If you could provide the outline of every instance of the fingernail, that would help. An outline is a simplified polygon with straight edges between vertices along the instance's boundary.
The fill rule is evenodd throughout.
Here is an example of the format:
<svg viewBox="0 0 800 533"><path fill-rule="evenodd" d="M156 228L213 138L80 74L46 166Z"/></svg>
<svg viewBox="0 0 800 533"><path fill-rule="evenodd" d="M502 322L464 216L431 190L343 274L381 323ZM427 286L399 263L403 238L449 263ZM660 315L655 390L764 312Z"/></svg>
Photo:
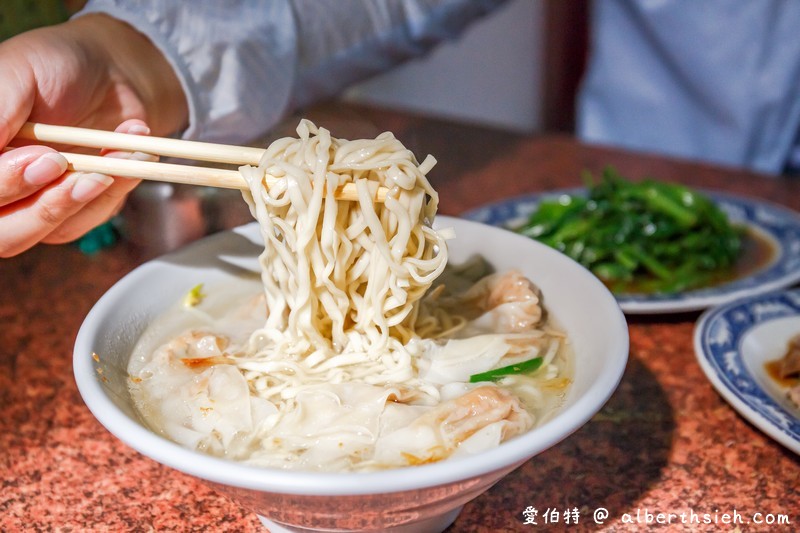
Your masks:
<svg viewBox="0 0 800 533"><path fill-rule="evenodd" d="M35 185L42 185L52 181L64 173L68 167L68 162L61 154L54 152L49 152L44 154L35 160L26 167L23 173L24 180L30 184Z"/></svg>
<svg viewBox="0 0 800 533"><path fill-rule="evenodd" d="M142 125L134 124L127 129L127 134L145 135L149 135L151 131L148 127Z"/></svg>
<svg viewBox="0 0 800 533"><path fill-rule="evenodd" d="M97 197L113 183L113 178L107 175L96 173L86 173L79 175L71 191L71 195L73 199L79 202L87 202Z"/></svg>
<svg viewBox="0 0 800 533"><path fill-rule="evenodd" d="M102 154L106 157L112 157L118 159L123 159L139 161L152 162L156 162L159 160L159 156L151 154L140 152L129 152L113 151Z"/></svg>
<svg viewBox="0 0 800 533"><path fill-rule="evenodd" d="M156 155L140 152L134 152L128 155L128 159L137 161L156 162L159 160L159 157Z"/></svg>

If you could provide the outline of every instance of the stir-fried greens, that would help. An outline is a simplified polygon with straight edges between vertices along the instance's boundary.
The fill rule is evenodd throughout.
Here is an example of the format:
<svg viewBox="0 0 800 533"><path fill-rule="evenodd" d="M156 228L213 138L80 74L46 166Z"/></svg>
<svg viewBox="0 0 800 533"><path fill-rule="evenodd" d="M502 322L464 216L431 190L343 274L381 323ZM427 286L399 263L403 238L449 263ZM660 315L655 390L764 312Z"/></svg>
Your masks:
<svg viewBox="0 0 800 533"><path fill-rule="evenodd" d="M724 271L733 267L741 253L743 229L731 223L725 213L706 196L685 186L648 179L638 182L629 181L610 168L605 170L597 183L589 173L585 175L587 195L563 195L555 199L542 202L518 232L538 240L563 252L588 268L615 292L673 293L711 284Z"/></svg>

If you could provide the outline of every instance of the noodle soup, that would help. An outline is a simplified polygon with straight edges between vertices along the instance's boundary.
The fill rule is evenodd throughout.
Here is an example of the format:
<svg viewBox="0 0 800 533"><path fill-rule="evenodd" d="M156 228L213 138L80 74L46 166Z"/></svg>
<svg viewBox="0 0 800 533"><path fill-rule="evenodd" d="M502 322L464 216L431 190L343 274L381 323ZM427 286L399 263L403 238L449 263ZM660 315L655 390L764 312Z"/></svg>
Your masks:
<svg viewBox="0 0 800 533"><path fill-rule="evenodd" d="M320 471L371 471L430 463L491 448L540 424L557 406L569 384L569 342L550 318L536 284L515 271L495 272L481 257L460 265L448 265L447 239L455 236L432 228L438 198L425 177L435 161L430 157L421 164L389 133L370 140L345 141L304 120L298 128L298 137L273 142L259 166L240 169L251 187L245 198L258 222L264 242L260 279L243 279L230 286L200 288L151 326L138 343L129 364L130 390L142 416L153 430L189 448L261 466ZM356 185L358 201L336 200L335 191L346 182ZM384 202L375 202L376 187L389 189ZM281 178L278 186L264 187L265 175Z"/></svg>

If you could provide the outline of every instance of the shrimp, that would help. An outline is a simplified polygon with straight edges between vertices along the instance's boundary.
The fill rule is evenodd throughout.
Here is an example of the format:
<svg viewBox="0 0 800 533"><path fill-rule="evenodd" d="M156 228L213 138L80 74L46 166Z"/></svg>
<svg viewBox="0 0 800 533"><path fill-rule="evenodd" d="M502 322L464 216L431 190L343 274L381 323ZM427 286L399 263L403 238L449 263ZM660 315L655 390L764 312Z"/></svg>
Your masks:
<svg viewBox="0 0 800 533"><path fill-rule="evenodd" d="M490 290L486 302L488 309L487 314L491 316L491 322L498 326L498 331L510 333L527 331L539 325L543 319L543 309L541 305L541 293L538 287L518 271L513 270L495 278L489 285Z"/></svg>
<svg viewBox="0 0 800 533"><path fill-rule="evenodd" d="M415 419L406 427L395 431L378 440L376 444L376 460L394 465L416 465L439 461L450 456L461 446L472 445L471 447L488 448L526 431L533 425L533 419L518 399L510 393L495 386L485 385L473 389L458 398L444 402ZM474 436L476 441L468 443Z"/></svg>
<svg viewBox="0 0 800 533"><path fill-rule="evenodd" d="M546 318L541 303L541 290L516 269L507 272L485 276L468 290L460 294L444 295L442 290L432 296L438 306L447 313L464 316L471 324L463 334L475 335L475 329L501 333L515 333L526 332L536 328Z"/></svg>
<svg viewBox="0 0 800 533"><path fill-rule="evenodd" d="M213 334L205 331L191 330L175 338L160 348L157 352L159 356L169 360L178 360L190 368L210 366L216 364L224 364L233 362L227 356L225 349L231 344L227 337Z"/></svg>
<svg viewBox="0 0 800 533"><path fill-rule="evenodd" d="M456 446L476 432L490 424L501 421L508 422L504 426L502 434L503 441L528 429L530 421L530 416L515 396L503 389L489 385L478 387L459 397L443 403L420 417L414 423L439 426L445 438L452 446Z"/></svg>

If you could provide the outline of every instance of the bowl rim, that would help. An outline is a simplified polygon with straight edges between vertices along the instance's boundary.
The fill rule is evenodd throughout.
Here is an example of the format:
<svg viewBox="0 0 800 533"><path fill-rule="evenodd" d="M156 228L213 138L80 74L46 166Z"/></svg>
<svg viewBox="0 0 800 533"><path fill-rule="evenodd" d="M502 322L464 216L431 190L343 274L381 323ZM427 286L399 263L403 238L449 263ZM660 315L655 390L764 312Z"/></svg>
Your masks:
<svg viewBox="0 0 800 533"><path fill-rule="evenodd" d="M437 226L477 226L507 233L509 238L521 240L519 244L539 247L538 253L559 255L559 260L568 262L578 275L591 277L590 283L594 283L615 330L608 331L611 356L584 394L539 426L494 448L477 454L419 466L361 473L315 472L266 468L208 455L185 448L153 432L124 413L107 395L96 372L91 354L93 342L101 333L102 318L117 305L117 295L147 276L159 258L143 263L116 282L97 302L86 316L76 338L73 356L73 373L81 397L96 419L114 436L141 454L169 467L204 480L237 488L288 494L325 496L336 495L356 495L410 491L464 481L491 473L510 470L561 441L576 431L600 410L617 388L626 367L629 354L629 334L626 319L612 294L586 269L566 256L547 246L509 231L468 220L437 214ZM162 257L191 253L200 246L207 246L233 232L241 234L252 223L207 237Z"/></svg>

